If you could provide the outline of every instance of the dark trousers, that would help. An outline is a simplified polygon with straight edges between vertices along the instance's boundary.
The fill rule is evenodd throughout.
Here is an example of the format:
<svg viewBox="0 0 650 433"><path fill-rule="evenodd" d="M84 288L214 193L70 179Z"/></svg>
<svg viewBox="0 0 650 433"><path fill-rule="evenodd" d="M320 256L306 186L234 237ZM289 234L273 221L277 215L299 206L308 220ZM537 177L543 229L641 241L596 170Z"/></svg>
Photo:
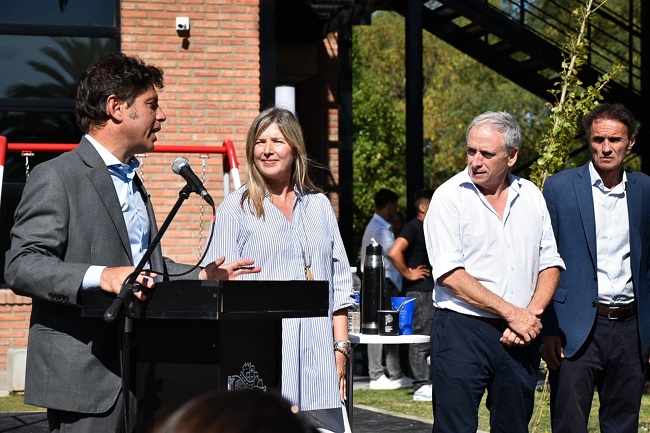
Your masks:
<svg viewBox="0 0 650 433"><path fill-rule="evenodd" d="M476 433L478 425L478 410L482 397L487 389L488 395L486 404L490 412L490 433L527 433L534 406L534 396L540 359L538 339L528 346L508 348L499 342L505 328L505 322L500 320L484 321L478 318L442 309L436 309L433 320L431 343L431 360L433 395L434 433Z"/></svg>
<svg viewBox="0 0 650 433"><path fill-rule="evenodd" d="M413 334L431 335L434 311L432 296L432 292L420 291L407 291L405 297L414 297L416 300L413 321ZM414 390L431 383L430 376L430 368L427 359L430 353L430 343L422 343L418 344L409 344L409 362L414 380L413 385Z"/></svg>
<svg viewBox="0 0 650 433"><path fill-rule="evenodd" d="M551 416L553 433L586 433L588 420L593 398L594 389L598 390L600 405L599 415L600 429L601 433L636 433L638 429L640 407L645 377L645 364L639 352L639 340L636 316L621 320L610 320L606 317L597 316L596 323L584 346L575 356L562 360L558 370L550 371L549 379L551 387Z"/></svg>

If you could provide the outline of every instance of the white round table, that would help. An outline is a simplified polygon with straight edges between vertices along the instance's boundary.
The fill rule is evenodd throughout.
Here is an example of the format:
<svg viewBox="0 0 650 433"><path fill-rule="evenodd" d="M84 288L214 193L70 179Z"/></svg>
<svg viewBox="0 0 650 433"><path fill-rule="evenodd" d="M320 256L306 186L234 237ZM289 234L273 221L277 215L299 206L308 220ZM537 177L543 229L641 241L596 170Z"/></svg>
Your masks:
<svg viewBox="0 0 650 433"><path fill-rule="evenodd" d="M427 335L401 335L393 336L372 334L350 333L349 337L352 344L402 344L425 343L430 341L430 337Z"/></svg>

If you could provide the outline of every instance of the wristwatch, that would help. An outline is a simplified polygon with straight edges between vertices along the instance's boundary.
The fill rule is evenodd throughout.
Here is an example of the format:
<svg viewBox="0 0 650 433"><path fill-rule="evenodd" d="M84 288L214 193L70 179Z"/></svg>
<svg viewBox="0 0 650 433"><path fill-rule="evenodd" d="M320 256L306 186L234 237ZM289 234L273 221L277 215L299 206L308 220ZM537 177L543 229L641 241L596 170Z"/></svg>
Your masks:
<svg viewBox="0 0 650 433"><path fill-rule="evenodd" d="M346 349L344 350L349 351L352 347L350 340L346 340L344 341L334 341L334 349L339 348Z"/></svg>

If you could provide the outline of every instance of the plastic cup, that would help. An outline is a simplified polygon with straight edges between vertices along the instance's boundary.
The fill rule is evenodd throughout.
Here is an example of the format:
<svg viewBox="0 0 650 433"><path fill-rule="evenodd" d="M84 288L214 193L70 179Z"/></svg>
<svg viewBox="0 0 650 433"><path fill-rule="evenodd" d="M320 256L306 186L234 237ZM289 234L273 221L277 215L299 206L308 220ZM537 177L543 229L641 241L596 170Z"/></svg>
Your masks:
<svg viewBox="0 0 650 433"><path fill-rule="evenodd" d="M416 302L413 297L391 297L392 309L395 310L405 301L410 300L414 300L406 304L400 309L399 314L399 335L413 335L413 321L415 306Z"/></svg>

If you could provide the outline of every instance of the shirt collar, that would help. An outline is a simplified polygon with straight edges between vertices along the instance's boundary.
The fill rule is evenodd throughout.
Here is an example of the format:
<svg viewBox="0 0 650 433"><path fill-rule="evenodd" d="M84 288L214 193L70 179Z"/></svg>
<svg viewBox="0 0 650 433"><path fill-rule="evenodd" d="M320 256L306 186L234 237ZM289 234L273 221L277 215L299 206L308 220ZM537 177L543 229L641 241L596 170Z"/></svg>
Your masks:
<svg viewBox="0 0 650 433"><path fill-rule="evenodd" d="M392 227L391 223L387 221L377 213L374 213L373 218L377 223L386 228L391 229Z"/></svg>
<svg viewBox="0 0 650 433"><path fill-rule="evenodd" d="M118 163L109 165L108 169L110 173L115 175L122 179L123 181L127 182L131 180L135 177L135 171L139 165L138 159L132 159L129 164Z"/></svg>
<svg viewBox="0 0 650 433"><path fill-rule="evenodd" d="M479 189L476 186L471 179L469 172L469 167L459 173L458 180L458 186L467 186L474 190L476 193L480 193ZM512 174L509 171L507 175L509 183L509 188L513 190L516 194L520 191L521 187L521 178Z"/></svg>
<svg viewBox="0 0 650 433"><path fill-rule="evenodd" d="M626 186L627 178L626 173L623 169L622 179L620 183L610 190L604 184L601 177L595 168L592 161L590 161L588 166L589 170L591 185L597 188L601 191L605 193L609 192L616 193L621 193L626 190Z"/></svg>
<svg viewBox="0 0 650 433"><path fill-rule="evenodd" d="M138 159L133 156L128 164L124 164L114 155L95 139L87 133L84 137L91 143L102 159L107 167L111 167L112 166L117 168L121 171L128 175L140 166L140 163ZM131 179L134 176L130 175Z"/></svg>

